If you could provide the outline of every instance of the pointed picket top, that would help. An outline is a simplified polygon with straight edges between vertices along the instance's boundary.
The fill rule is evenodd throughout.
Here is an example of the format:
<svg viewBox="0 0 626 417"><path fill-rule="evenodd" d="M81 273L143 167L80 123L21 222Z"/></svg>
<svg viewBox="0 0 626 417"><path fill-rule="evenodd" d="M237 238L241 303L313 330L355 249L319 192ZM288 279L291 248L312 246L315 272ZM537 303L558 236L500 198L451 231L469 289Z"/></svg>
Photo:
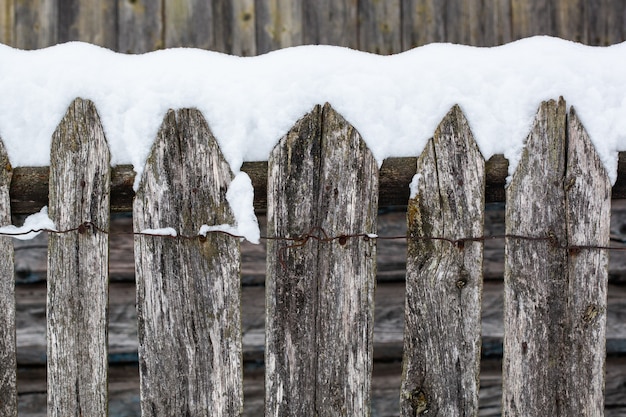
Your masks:
<svg viewBox="0 0 626 417"><path fill-rule="evenodd" d="M10 417L17 417L16 358L16 340L15 303L13 245L10 237L0 237L0 415ZM0 225L6 225L11 224L11 215L9 191L12 175L12 168L4 144L0 138Z"/></svg>
<svg viewBox="0 0 626 417"><path fill-rule="evenodd" d="M110 155L108 146L96 108L91 101L78 98L71 104L52 137L49 191L49 215L59 230L73 229L82 224L91 225L73 232L49 235L47 312L48 362L48 412L50 416L65 416L70 415L105 416L108 408L107 394L108 366L107 362L108 342L108 235L105 231L109 230Z"/></svg>
<svg viewBox="0 0 626 417"><path fill-rule="evenodd" d="M569 305L567 313L569 330L565 346L568 350L564 356L565 366L571 373L565 380L566 399L562 415L600 416L604 411L604 375L606 352L607 291L609 254L607 250L582 250L569 251L569 260L567 298ZM568 138L565 184L568 245L591 245L609 247L611 204L611 184L606 171L586 131L572 106L569 113L567 126Z"/></svg>
<svg viewBox="0 0 626 417"><path fill-rule="evenodd" d="M587 247L608 245L610 208L610 185L605 171L585 131L573 109L567 117L565 100L542 102L520 162L507 191L506 218L506 234L536 237L538 241L508 237L506 245L503 379L503 414L514 415L524 409L524 415L553 415L558 416L581 415L602 415L603 409L607 267L608 255L606 250Z"/></svg>
<svg viewBox="0 0 626 417"><path fill-rule="evenodd" d="M135 237L135 264L136 268L142 415L194 415L235 416L241 414L243 405L240 300L240 262L239 241L225 234L209 232L206 236L192 239L141 235ZM232 172L222 156L216 141L201 113L193 108L167 112L147 161L135 200L133 213L135 230L174 228L179 236L197 236L203 225L214 226L235 223L226 198L226 191L232 179Z"/></svg>
<svg viewBox="0 0 626 417"><path fill-rule="evenodd" d="M478 414L478 383L480 351L480 312L481 304L483 243L478 241L466 241L454 245L453 240L483 236L485 173L484 160L475 142L467 121L460 108L455 105L444 118L418 160L416 176L412 185L415 195L410 199L407 214L409 239L408 243L407 280L403 371L401 393L401 415L408 417L427 413L450 416L469 416ZM451 241L420 239L424 237L442 237Z"/></svg>
<svg viewBox="0 0 626 417"><path fill-rule="evenodd" d="M303 235L312 234L321 238L364 233L372 234L376 232L378 185L378 168L375 160L356 130L330 106L316 107L292 128L272 151L268 164L268 236L301 238L292 245L284 241L268 240L268 256L266 290L266 416L312 415L325 416L348 415L369 415L373 337L373 293L375 281L375 240L361 237L340 238L324 242Z"/></svg>

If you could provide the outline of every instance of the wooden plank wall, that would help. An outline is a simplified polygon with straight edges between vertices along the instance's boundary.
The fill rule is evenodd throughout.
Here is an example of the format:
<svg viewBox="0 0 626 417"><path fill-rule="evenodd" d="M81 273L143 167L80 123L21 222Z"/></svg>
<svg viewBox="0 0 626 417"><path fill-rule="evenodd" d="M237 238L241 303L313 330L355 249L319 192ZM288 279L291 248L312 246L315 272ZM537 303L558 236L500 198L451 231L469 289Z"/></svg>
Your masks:
<svg viewBox="0 0 626 417"><path fill-rule="evenodd" d="M3 0L0 6L0 43L23 49L35 49L73 40L81 40L126 53L141 53L164 48L184 46L208 49L243 56L250 56L281 48L305 44L331 44L383 54L397 53L432 42L448 42L484 46L492 46L535 35L551 35L592 45L609 45L626 40L626 2L619 0L497 0L489 2L478 0L306 0L299 1L281 0L102 0Z"/></svg>

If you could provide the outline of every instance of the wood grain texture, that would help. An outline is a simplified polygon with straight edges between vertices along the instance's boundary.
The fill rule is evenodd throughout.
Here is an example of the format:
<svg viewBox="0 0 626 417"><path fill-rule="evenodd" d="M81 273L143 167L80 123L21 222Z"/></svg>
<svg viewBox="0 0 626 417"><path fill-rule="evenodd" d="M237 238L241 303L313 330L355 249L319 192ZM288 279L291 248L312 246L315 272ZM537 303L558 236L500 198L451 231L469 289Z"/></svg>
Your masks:
<svg viewBox="0 0 626 417"><path fill-rule="evenodd" d="M303 24L303 13L302 2L294 2L290 0L255 0L256 22L255 21L256 30L256 37L257 53L262 54L277 49L303 44L302 22Z"/></svg>
<svg viewBox="0 0 626 417"><path fill-rule="evenodd" d="M4 0L3 4L0 7L0 43L7 45L13 45L15 36L15 6L16 0Z"/></svg>
<svg viewBox="0 0 626 417"><path fill-rule="evenodd" d="M124 53L132 53L136 54L148 52L164 48L163 31L163 2L151 0L118 0L117 33L117 51Z"/></svg>
<svg viewBox="0 0 626 417"><path fill-rule="evenodd" d="M42 48L56 44L58 40L58 0L22 0L15 3L14 46L23 49L35 49Z"/></svg>
<svg viewBox="0 0 626 417"><path fill-rule="evenodd" d="M105 0L57 0L58 4L58 42L78 41L78 40L102 46L113 50L117 49L117 1Z"/></svg>
<svg viewBox="0 0 626 417"><path fill-rule="evenodd" d="M375 277L375 246L372 239L354 238L325 242L310 239L290 247L281 242L268 241L268 255L266 289L266 416L312 415L325 416L368 416L369 410L373 339L373 297ZM301 120L279 143L271 155L268 168L268 235L298 237L310 231L320 237L356 233L374 233L376 229L377 195L378 182L376 162L355 129L327 104L323 109L319 106Z"/></svg>
<svg viewBox="0 0 626 417"><path fill-rule="evenodd" d="M531 241L511 238L506 241L503 389L504 415L544 416L603 415L605 325L608 253L595 249L564 250L563 245L607 245L610 227L610 188L605 172L582 126L573 111L567 121L565 101L544 102L540 107L518 168L507 191L507 234L548 237L550 241Z"/></svg>
<svg viewBox="0 0 626 417"><path fill-rule="evenodd" d="M444 12L445 2L437 0L402 0L402 35L403 39L402 43L405 50L431 43L445 41L446 37L445 26L445 17Z"/></svg>
<svg viewBox="0 0 626 417"><path fill-rule="evenodd" d="M555 22L555 31L559 37L587 44L589 43L588 4L595 3L582 0L554 0Z"/></svg>
<svg viewBox="0 0 626 417"><path fill-rule="evenodd" d="M588 32L589 42L594 45L609 45L623 41L625 34L626 28L623 23L626 16L626 8L624 2L619 0L597 0L597 1L585 3L588 22Z"/></svg>
<svg viewBox="0 0 626 417"><path fill-rule="evenodd" d="M256 30L255 21L255 0L240 0L234 1L226 0L226 4L229 4L232 9L232 45L230 49L230 54L241 56L253 56L257 54Z"/></svg>
<svg viewBox="0 0 626 417"><path fill-rule="evenodd" d="M358 49L358 15L357 0L303 0L303 40L304 44L313 44L334 45L348 47L354 49Z"/></svg>
<svg viewBox="0 0 626 417"><path fill-rule="evenodd" d="M203 0L163 0L164 13L163 18L163 31L164 47L168 48L177 47L193 47L212 50L215 44L214 27L214 19L212 2Z"/></svg>
<svg viewBox="0 0 626 417"><path fill-rule="evenodd" d="M141 382L141 408L143 416L235 416L241 413L243 397L242 388L240 293L239 271L240 265L239 241L222 234L209 232L205 239L186 240L147 236L135 236L139 351ZM199 111L192 108L167 112L149 157L134 203L134 231L172 227L181 234L191 236L199 232L202 225L234 224L233 217L225 197L232 175L205 120Z"/></svg>
<svg viewBox="0 0 626 417"><path fill-rule="evenodd" d="M31 214L37 212L48 203L48 167L15 167L11 184L11 209L14 214ZM384 160L379 172L380 183L379 192L379 206L405 206L409 196L409 187L415 168L416 158L408 157L406 158L389 158ZM111 211L124 212L132 211L132 204L135 193L133 187L135 175L132 166L126 165L112 166ZM495 155L486 162L487 177L486 192L486 202L504 201L504 188L508 171L508 161L501 155ZM267 207L267 162L244 162L241 170L250 176L254 189L254 206L257 211L264 212ZM626 157L622 157L618 166L618 180L613 190L613 198L626 198Z"/></svg>
<svg viewBox="0 0 626 417"><path fill-rule="evenodd" d="M445 241L409 239L408 246L403 372L401 395L401 416L429 415L442 416L476 416L478 411L478 381L480 361L480 315L482 284L483 242L466 242L459 247ZM484 161L469 129L468 123L459 107L455 106L442 121L417 162L418 192L409 202L407 213L409 237L440 236L451 239L483 235L484 207Z"/></svg>
<svg viewBox="0 0 626 417"><path fill-rule="evenodd" d="M50 235L48 242L47 347L48 367L48 416L102 416L107 414L107 348L108 278L108 235L92 227L68 233ZM109 229L110 154L98 115L93 102L76 98L53 134L51 155L49 216L59 230L66 230L84 222L91 222L104 231Z"/></svg>
<svg viewBox="0 0 626 417"><path fill-rule="evenodd" d="M555 25L555 6L554 1L536 0L511 0L511 29L513 39L520 39L536 35L549 35L554 36L558 35Z"/></svg>
<svg viewBox="0 0 626 417"><path fill-rule="evenodd" d="M565 347L563 370L565 400L562 405L561 415L600 416L604 410L604 403L607 308L608 251L593 249L572 250L568 254L568 279L566 296L567 302L566 321L567 337ZM588 245L609 246L611 203L611 185L604 167L575 111L571 108L567 123L567 148L566 173L564 185L568 245Z"/></svg>
<svg viewBox="0 0 626 417"><path fill-rule="evenodd" d="M0 237L0 415L10 417L17 417L16 358L16 306L15 302L14 257L13 243L10 237ZM9 186L11 181L12 171L8 156L2 140L0 140L0 225L6 225L11 224L11 214L10 209Z"/></svg>
<svg viewBox="0 0 626 417"><path fill-rule="evenodd" d="M563 359L561 355L566 350L567 272L567 253L548 241L530 241L515 239L506 240L504 319L503 401L503 414L507 416L530 416L561 415L557 404L564 400L562 386ZM565 195L563 184L566 165L566 110L564 101L543 102L539 109L517 169L507 190L506 215L506 234L532 236L544 238L553 236L558 242L567 243Z"/></svg>
<svg viewBox="0 0 626 417"><path fill-rule="evenodd" d="M378 54L387 55L394 54L402 52L401 39L402 26L401 23L401 0L380 1L376 0L359 1L359 22L358 29L359 49L364 50Z"/></svg>

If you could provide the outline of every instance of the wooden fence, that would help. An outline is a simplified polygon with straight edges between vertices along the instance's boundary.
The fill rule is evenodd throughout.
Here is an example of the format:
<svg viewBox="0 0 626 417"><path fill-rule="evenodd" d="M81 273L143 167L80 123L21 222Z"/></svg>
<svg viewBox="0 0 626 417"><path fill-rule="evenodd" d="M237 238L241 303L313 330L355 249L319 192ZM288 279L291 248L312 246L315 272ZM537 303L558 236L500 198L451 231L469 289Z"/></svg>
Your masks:
<svg viewBox="0 0 626 417"><path fill-rule="evenodd" d="M89 42L122 52L141 53L158 49L182 46L203 48L231 54L248 56L286 47L307 44L332 44L380 54L396 53L433 42L448 42L480 46L493 46L534 35L551 35L592 45L606 45L626 41L626 4L620 0L501 0L488 2L480 0L147 0L3 0L0 6L0 43L24 49L35 49L73 40Z"/></svg>
<svg viewBox="0 0 626 417"><path fill-rule="evenodd" d="M378 166L357 131L326 103L307 114L277 143L267 163L267 250L265 352L266 416L369 416L373 354L374 302L377 240L388 237L376 235L379 188ZM568 114L564 100L541 103L520 163L506 192L506 247L502 408L506 416L601 416L604 412L608 256L611 189L606 173L573 108ZM156 138L134 200L133 211L142 416L236 416L242 413L242 345L239 238L218 231L198 236L199 227L234 222L224 195L233 176L203 116L195 109L168 111ZM415 193L407 202L408 236L397 237L408 240L403 370L399 402L402 416L476 416L478 411L483 263L486 167L461 109L456 105L445 117L415 164ZM106 140L93 102L75 99L54 134L49 179L49 214L60 232L50 233L48 255L47 318L48 416L107 416L108 237L112 174ZM0 416L17 416L17 405L13 250L9 237L0 237ZM11 170L4 148L0 151L0 218L9 221ZM154 236L140 230L175 227L178 236Z"/></svg>

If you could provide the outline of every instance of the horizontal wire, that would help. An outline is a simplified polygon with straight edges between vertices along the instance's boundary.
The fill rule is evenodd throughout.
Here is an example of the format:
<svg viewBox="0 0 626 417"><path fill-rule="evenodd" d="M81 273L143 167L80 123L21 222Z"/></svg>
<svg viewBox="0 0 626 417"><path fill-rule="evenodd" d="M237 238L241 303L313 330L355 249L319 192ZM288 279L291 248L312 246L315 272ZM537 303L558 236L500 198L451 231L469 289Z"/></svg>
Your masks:
<svg viewBox="0 0 626 417"><path fill-rule="evenodd" d="M293 237L267 236L260 236L259 240L291 242L291 245L286 246L282 250L304 246L308 241L313 240L323 243L330 243L336 241L341 245L345 245L349 239L377 240L438 241L447 242L461 250L466 243L483 242L490 240L502 240L506 239L549 242L553 247L572 251L587 250L597 250L626 251L626 247L599 245L561 245L558 238L551 233L547 236L529 236L514 234L507 234L489 235L474 237L466 237L454 239L441 236L416 236L409 233L404 235L382 236L375 234L362 233L346 234L331 236L321 227L313 227L306 233ZM193 235L174 235L145 232L113 232L103 229L92 222L88 221L82 223L75 227L62 230L57 230L45 228L34 229L18 232L0 232L0 236L14 237L34 233L65 234L75 232L83 234L91 229L104 234L113 235L125 235L153 237L186 240L206 240L206 235L201 234ZM205 233L221 234L238 239L246 238L223 230L210 230ZM610 238L612 240L624 243L621 239Z"/></svg>

